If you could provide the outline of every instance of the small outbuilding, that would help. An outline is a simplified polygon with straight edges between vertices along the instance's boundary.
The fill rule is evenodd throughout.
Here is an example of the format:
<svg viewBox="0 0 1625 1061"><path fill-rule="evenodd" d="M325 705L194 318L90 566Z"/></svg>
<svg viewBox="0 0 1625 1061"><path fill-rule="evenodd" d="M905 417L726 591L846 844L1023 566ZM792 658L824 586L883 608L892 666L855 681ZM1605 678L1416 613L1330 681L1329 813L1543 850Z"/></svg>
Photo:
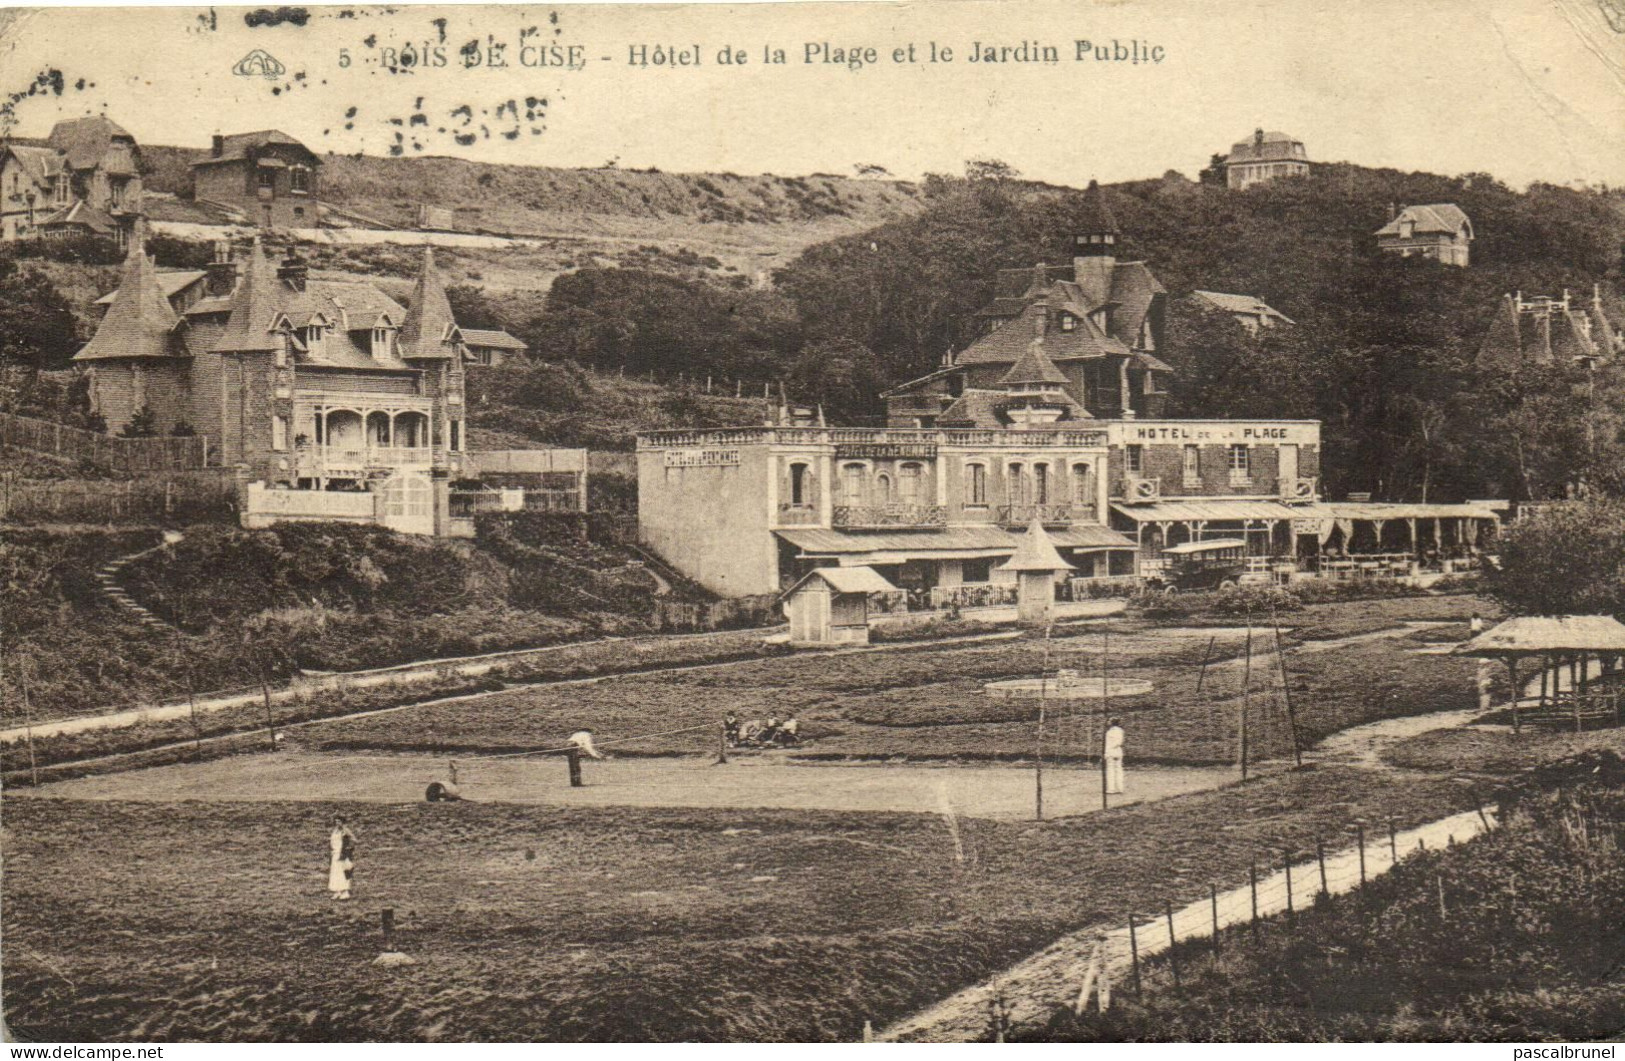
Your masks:
<svg viewBox="0 0 1625 1061"><path fill-rule="evenodd" d="M1010 559L1000 566L999 570L1016 572L1018 577L1017 618L1021 623L1047 623L1053 618L1055 599L1055 580L1057 572L1071 571L1073 566L1061 557L1039 519L1035 517Z"/></svg>
<svg viewBox="0 0 1625 1061"><path fill-rule="evenodd" d="M808 573L782 595L783 606L790 623L790 643L801 646L864 645L869 643L868 600L870 593L895 593L898 588L869 566L818 568Z"/></svg>
<svg viewBox="0 0 1625 1061"><path fill-rule="evenodd" d="M1587 722L1606 724L1621 722L1622 696L1618 678L1625 663L1625 625L1607 615L1582 616L1524 616L1510 619L1464 642L1455 650L1457 654L1500 660L1507 666L1514 694L1512 711L1515 730L1519 725L1521 691L1519 665L1524 660L1534 659L1541 681L1537 706L1525 716L1529 721L1583 728Z"/></svg>

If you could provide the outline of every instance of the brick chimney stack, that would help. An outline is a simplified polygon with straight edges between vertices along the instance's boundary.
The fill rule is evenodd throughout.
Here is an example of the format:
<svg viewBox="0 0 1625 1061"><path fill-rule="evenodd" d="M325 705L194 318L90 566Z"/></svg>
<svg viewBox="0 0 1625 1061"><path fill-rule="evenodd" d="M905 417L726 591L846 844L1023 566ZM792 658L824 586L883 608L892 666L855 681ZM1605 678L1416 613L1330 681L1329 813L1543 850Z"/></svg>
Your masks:
<svg viewBox="0 0 1625 1061"><path fill-rule="evenodd" d="M303 293L306 289L308 274L307 264L294 253L290 253L278 269L277 276L280 281L285 281L297 291Z"/></svg>
<svg viewBox="0 0 1625 1061"><path fill-rule="evenodd" d="M235 287L237 271L236 263L232 260L230 242L223 240L214 242L214 258L206 267L206 289L210 296L221 297L229 295Z"/></svg>
<svg viewBox="0 0 1625 1061"><path fill-rule="evenodd" d="M211 157L218 158L222 157L224 148L224 135L216 133L212 136Z"/></svg>

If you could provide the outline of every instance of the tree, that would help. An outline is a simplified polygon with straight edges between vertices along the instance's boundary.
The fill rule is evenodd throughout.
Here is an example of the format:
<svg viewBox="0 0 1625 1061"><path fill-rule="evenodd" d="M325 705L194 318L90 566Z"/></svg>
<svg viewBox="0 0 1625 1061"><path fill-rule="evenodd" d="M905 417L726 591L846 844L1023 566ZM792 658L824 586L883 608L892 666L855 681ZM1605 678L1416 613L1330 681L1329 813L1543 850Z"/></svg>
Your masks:
<svg viewBox="0 0 1625 1061"><path fill-rule="evenodd" d="M143 438L154 437L158 434L156 414L149 405L144 404L135 411L130 420L119 432L119 437L130 438Z"/></svg>
<svg viewBox="0 0 1625 1061"><path fill-rule="evenodd" d="M1625 620L1625 499L1598 498L1556 504L1506 529L1500 544L1501 569L1490 576L1489 592L1518 615L1609 614Z"/></svg>
<svg viewBox="0 0 1625 1061"><path fill-rule="evenodd" d="M70 305L47 277L36 269L22 267L8 254L0 253L0 369L21 370L28 373L65 368L80 345L76 322Z"/></svg>

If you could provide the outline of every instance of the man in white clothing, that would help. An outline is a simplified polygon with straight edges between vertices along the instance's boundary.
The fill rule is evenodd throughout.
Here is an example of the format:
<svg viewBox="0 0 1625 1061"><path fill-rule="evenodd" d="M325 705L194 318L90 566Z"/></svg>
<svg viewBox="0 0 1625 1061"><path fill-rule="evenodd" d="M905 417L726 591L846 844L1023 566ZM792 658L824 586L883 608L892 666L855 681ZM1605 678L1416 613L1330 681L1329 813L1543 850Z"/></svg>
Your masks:
<svg viewBox="0 0 1625 1061"><path fill-rule="evenodd" d="M1103 751L1106 776L1106 790L1108 794L1124 794L1124 784L1123 762L1125 733L1118 718L1111 718L1105 733Z"/></svg>

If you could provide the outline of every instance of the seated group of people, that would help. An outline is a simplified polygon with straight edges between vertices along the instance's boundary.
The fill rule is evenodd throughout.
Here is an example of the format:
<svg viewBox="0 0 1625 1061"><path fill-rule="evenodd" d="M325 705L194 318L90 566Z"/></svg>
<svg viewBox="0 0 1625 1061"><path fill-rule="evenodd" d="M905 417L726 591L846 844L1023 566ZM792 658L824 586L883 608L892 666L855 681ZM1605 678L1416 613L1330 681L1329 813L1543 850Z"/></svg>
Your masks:
<svg viewBox="0 0 1625 1061"><path fill-rule="evenodd" d="M729 747L793 746L799 744L799 722L793 716L781 721L777 716L769 716L766 720L757 719L741 721L731 712L724 718L724 734Z"/></svg>

